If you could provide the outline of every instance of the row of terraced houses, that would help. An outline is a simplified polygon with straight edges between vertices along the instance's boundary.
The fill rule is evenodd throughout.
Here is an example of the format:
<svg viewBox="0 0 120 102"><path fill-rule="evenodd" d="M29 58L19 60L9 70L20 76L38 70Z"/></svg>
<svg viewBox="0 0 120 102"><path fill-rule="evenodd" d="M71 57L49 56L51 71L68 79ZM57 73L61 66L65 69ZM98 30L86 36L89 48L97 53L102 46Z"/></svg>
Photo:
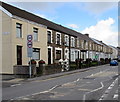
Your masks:
<svg viewBox="0 0 120 102"><path fill-rule="evenodd" d="M2 19L2 70L1 74L13 74L13 66L16 65L28 65L29 60L27 56L27 36L28 34L32 34L34 39L33 44L33 57L37 62L41 59L45 61L47 65L48 64L51 64L58 63L58 60L63 59L69 59L69 61L73 62L77 59L81 59L85 60L88 58L99 60L101 59L99 58L111 58L112 50L112 48L105 44L101 41L89 37L89 34L81 34L81 33L65 27L63 26L47 20L33 14L24 10L20 9L5 3L1 2L0 11L2 15L0 19Z"/></svg>

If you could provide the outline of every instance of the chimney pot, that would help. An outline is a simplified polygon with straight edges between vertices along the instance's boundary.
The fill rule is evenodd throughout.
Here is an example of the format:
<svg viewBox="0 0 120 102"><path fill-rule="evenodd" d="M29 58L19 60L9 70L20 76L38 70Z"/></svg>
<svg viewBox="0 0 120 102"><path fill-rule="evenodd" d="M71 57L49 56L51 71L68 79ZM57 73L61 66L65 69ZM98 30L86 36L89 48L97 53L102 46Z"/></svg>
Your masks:
<svg viewBox="0 0 120 102"><path fill-rule="evenodd" d="M89 37L89 34L85 34L85 35Z"/></svg>

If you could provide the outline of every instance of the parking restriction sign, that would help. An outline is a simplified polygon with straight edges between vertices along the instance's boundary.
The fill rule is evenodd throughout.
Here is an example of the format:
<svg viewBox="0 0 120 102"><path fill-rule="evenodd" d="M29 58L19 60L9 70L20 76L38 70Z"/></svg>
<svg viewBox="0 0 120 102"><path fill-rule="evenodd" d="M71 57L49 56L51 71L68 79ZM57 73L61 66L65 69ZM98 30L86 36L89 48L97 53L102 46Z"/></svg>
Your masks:
<svg viewBox="0 0 120 102"><path fill-rule="evenodd" d="M27 43L28 48L32 48L32 42L31 41Z"/></svg>
<svg viewBox="0 0 120 102"><path fill-rule="evenodd" d="M31 35L27 35L27 53L28 57L32 57L33 49L32 50L33 43L32 39L33 41L33 36Z"/></svg>
<svg viewBox="0 0 120 102"><path fill-rule="evenodd" d="M32 41L33 38L32 35L28 35L27 38L28 41Z"/></svg>

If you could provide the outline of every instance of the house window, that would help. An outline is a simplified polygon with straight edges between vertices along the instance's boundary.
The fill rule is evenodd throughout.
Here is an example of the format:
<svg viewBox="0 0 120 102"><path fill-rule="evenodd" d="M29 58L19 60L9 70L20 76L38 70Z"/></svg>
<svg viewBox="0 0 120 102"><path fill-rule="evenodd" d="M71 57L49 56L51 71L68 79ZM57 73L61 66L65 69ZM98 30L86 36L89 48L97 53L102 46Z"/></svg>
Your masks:
<svg viewBox="0 0 120 102"><path fill-rule="evenodd" d="M22 38L22 24L18 23L16 23L16 37L21 38Z"/></svg>
<svg viewBox="0 0 120 102"><path fill-rule="evenodd" d="M81 43L82 48L84 48L84 42L82 40Z"/></svg>
<svg viewBox="0 0 120 102"><path fill-rule="evenodd" d="M48 39L48 43L52 43L52 38L51 31L47 31Z"/></svg>
<svg viewBox="0 0 120 102"><path fill-rule="evenodd" d="M89 45L91 51L92 47L91 42Z"/></svg>
<svg viewBox="0 0 120 102"><path fill-rule="evenodd" d="M86 49L88 49L88 42L86 42Z"/></svg>
<svg viewBox="0 0 120 102"><path fill-rule="evenodd" d="M60 60L61 58L61 50L56 50L56 60Z"/></svg>
<svg viewBox="0 0 120 102"><path fill-rule="evenodd" d="M75 38L73 37L71 37L71 47L75 47Z"/></svg>
<svg viewBox="0 0 120 102"><path fill-rule="evenodd" d="M102 52L102 45L100 49Z"/></svg>
<svg viewBox="0 0 120 102"><path fill-rule="evenodd" d="M78 38L77 40L77 45L78 49L80 47L80 43Z"/></svg>
<svg viewBox="0 0 120 102"><path fill-rule="evenodd" d="M56 44L62 45L61 44L61 35L62 34L58 33L56 35Z"/></svg>
<svg viewBox="0 0 120 102"><path fill-rule="evenodd" d="M75 57L75 52L73 51L71 51L71 61L74 61Z"/></svg>
<svg viewBox="0 0 120 102"><path fill-rule="evenodd" d="M98 45L96 43L96 50L98 50L97 47L98 49Z"/></svg>
<svg viewBox="0 0 120 102"><path fill-rule="evenodd" d="M40 49L38 48L33 48L33 59L38 60L40 60Z"/></svg>
<svg viewBox="0 0 120 102"><path fill-rule="evenodd" d="M67 35L65 35L65 46L69 46L69 36Z"/></svg>
<svg viewBox="0 0 120 102"><path fill-rule="evenodd" d="M38 28L33 28L33 31L34 35L33 33L34 39L34 41L38 41Z"/></svg>

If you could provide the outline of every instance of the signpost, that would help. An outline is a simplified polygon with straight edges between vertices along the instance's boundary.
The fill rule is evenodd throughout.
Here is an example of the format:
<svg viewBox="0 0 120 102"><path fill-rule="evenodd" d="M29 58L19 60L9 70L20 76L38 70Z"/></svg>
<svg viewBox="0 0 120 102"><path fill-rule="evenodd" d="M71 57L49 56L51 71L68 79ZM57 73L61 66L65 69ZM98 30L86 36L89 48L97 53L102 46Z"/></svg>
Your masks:
<svg viewBox="0 0 120 102"><path fill-rule="evenodd" d="M31 35L27 35L27 54L30 59L29 62L30 62L29 67L29 74L31 79L31 60L33 52L33 47L32 49L33 43L32 39L33 41L33 36Z"/></svg>

